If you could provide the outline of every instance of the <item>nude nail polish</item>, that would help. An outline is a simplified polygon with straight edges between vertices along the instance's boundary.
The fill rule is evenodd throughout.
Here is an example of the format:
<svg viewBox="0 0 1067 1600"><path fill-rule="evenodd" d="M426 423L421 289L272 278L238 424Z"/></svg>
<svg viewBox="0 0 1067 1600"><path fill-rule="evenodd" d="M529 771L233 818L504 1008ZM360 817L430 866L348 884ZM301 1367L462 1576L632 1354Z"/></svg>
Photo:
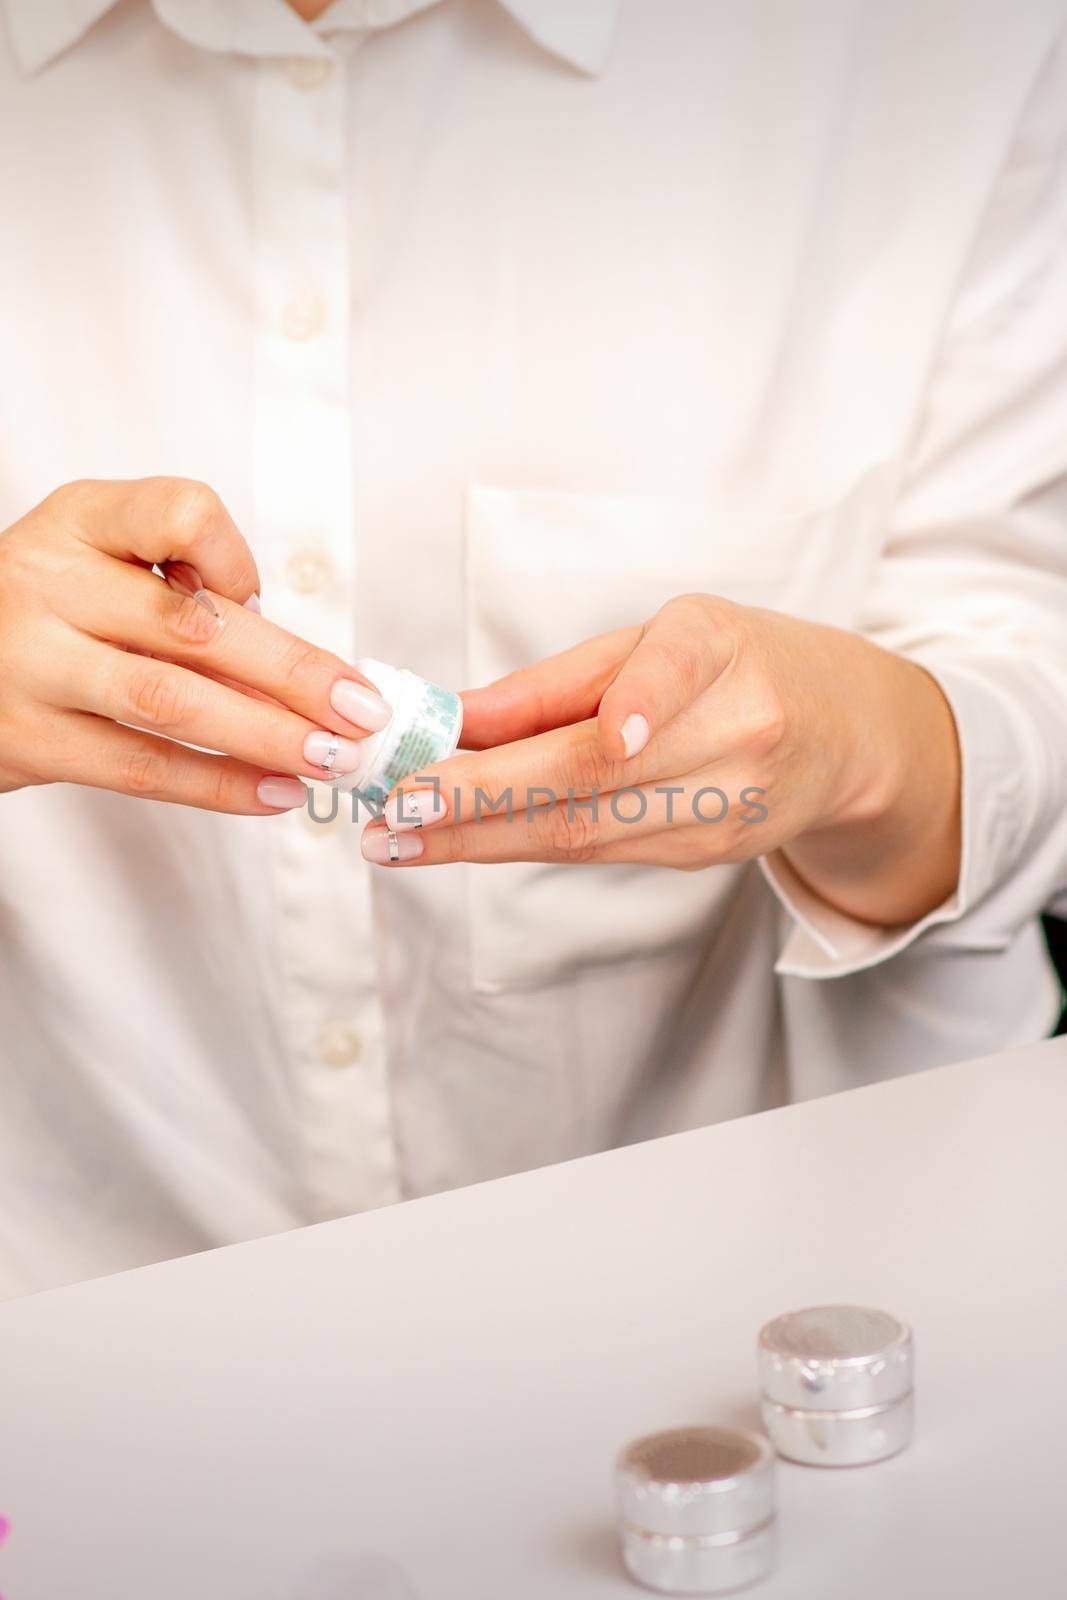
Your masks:
<svg viewBox="0 0 1067 1600"><path fill-rule="evenodd" d="M225 616L213 595L207 589L201 588L194 593L192 597L199 606L218 621L220 629L225 621Z"/></svg>
<svg viewBox="0 0 1067 1600"><path fill-rule="evenodd" d="M322 730L316 730L308 735L303 746L303 754L310 765L323 771L328 776L334 774L348 774L358 771L364 763L365 752L359 742Z"/></svg>
<svg viewBox="0 0 1067 1600"><path fill-rule="evenodd" d="M330 692L331 705L339 714L358 726L374 732L384 729L392 718L392 709L386 701L373 690L352 680L343 678L335 681Z"/></svg>
<svg viewBox="0 0 1067 1600"><path fill-rule="evenodd" d="M383 815L388 827L397 832L403 832L428 826L445 819L447 806L439 789L424 789L405 792L400 792L389 799L384 808Z"/></svg>
<svg viewBox="0 0 1067 1600"><path fill-rule="evenodd" d="M199 573L188 563L180 562L166 563L165 579L169 587L175 592L192 598L197 604L217 621L220 627L225 623L225 616L215 597L202 584Z"/></svg>
<svg viewBox="0 0 1067 1600"><path fill-rule="evenodd" d="M244 603L244 608L249 610L258 615L262 612L260 597L257 593L253 592Z"/></svg>
<svg viewBox="0 0 1067 1600"><path fill-rule="evenodd" d="M648 742L650 735L649 723L643 715L635 713L628 716L623 723L620 731L622 737L626 759L630 759L639 753Z"/></svg>
<svg viewBox="0 0 1067 1600"><path fill-rule="evenodd" d="M203 588L202 580L197 570L188 563L181 561L166 562L163 567L165 581L175 592L184 594L190 597Z"/></svg>
<svg viewBox="0 0 1067 1600"><path fill-rule="evenodd" d="M362 835L361 848L363 856L368 862L387 866L417 858L423 854L423 843L416 833L409 832L399 833L393 830L367 829Z"/></svg>
<svg viewBox="0 0 1067 1600"><path fill-rule="evenodd" d="M272 776L262 779L257 788L257 798L261 804L281 810L290 810L304 805L308 791L305 785L299 779L281 776Z"/></svg>

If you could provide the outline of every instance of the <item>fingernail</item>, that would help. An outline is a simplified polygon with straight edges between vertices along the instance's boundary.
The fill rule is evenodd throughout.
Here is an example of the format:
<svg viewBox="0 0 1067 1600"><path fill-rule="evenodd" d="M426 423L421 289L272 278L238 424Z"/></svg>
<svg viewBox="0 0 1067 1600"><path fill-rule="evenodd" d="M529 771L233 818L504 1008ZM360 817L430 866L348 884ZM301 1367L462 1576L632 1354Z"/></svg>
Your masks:
<svg viewBox="0 0 1067 1600"><path fill-rule="evenodd" d="M248 609L256 614L261 614L262 610L261 603L259 595L253 592L244 603L244 608Z"/></svg>
<svg viewBox="0 0 1067 1600"><path fill-rule="evenodd" d="M378 829L368 829L362 834L361 847L363 858L374 864L391 865L416 858L423 853L423 843L417 835L409 832L403 833Z"/></svg>
<svg viewBox="0 0 1067 1600"><path fill-rule="evenodd" d="M225 618L213 595L208 591L201 587L191 596L197 604L216 619L220 627L224 624Z"/></svg>
<svg viewBox="0 0 1067 1600"><path fill-rule="evenodd" d="M331 688L330 700L334 709L351 722L372 732L382 730L392 718L392 709L384 699L371 689L348 679L337 679Z"/></svg>
<svg viewBox="0 0 1067 1600"><path fill-rule="evenodd" d="M188 563L177 561L165 563L164 574L166 582L176 592L192 596L203 589L202 581L198 572Z"/></svg>
<svg viewBox="0 0 1067 1600"><path fill-rule="evenodd" d="M390 829L399 832L430 826L444 819L447 809L444 799L439 789L425 789L398 793L387 801L383 813L384 819Z"/></svg>
<svg viewBox="0 0 1067 1600"><path fill-rule="evenodd" d="M630 759L640 752L646 745L650 736L649 723L643 715L634 713L628 716L623 723L620 731L623 742L626 759Z"/></svg>
<svg viewBox="0 0 1067 1600"><path fill-rule="evenodd" d="M307 791L305 785L295 778L276 776L262 779L257 788L257 798L261 804L281 810L287 810L302 806L305 802Z"/></svg>
<svg viewBox="0 0 1067 1600"><path fill-rule="evenodd" d="M321 730L316 730L307 736L303 748L304 757L312 765L334 774L355 772L364 764L365 751L361 743Z"/></svg>
<svg viewBox="0 0 1067 1600"><path fill-rule="evenodd" d="M184 562L172 562L165 565L165 580L174 592L190 597L217 622L220 628L224 625L225 617L214 596L203 586L199 575L195 568Z"/></svg>

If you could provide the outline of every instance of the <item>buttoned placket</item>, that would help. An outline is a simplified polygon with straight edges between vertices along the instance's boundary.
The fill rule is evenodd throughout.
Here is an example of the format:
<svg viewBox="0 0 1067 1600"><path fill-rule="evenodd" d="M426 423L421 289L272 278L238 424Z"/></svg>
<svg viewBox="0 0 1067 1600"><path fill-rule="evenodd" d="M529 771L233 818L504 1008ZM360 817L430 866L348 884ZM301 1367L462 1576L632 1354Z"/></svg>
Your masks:
<svg viewBox="0 0 1067 1600"><path fill-rule="evenodd" d="M353 655L355 541L349 359L351 317L345 60L322 45L305 56L257 61L253 138L256 301L254 492L256 553L262 573L264 615L349 660ZM269 824L282 991L274 998L292 1076L311 1217L325 1219L398 1199L370 879L347 797L341 797L331 822L298 810ZM315 816L331 817L331 793L317 788Z"/></svg>

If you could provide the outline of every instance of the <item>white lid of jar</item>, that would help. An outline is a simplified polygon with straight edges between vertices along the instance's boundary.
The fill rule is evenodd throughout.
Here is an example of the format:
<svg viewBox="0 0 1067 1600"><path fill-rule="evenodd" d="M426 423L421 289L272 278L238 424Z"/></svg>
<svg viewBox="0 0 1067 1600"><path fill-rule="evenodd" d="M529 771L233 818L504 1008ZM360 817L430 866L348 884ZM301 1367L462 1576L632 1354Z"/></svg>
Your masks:
<svg viewBox="0 0 1067 1600"><path fill-rule="evenodd" d="M914 1380L914 1342L909 1326L887 1312L865 1307L833 1305L808 1308L784 1314L767 1323L758 1334L758 1359L760 1382L764 1397L781 1405L809 1410L844 1411L887 1405L911 1392Z"/></svg>
<svg viewBox="0 0 1067 1600"><path fill-rule="evenodd" d="M407 669L393 667L374 658L361 658L352 664L392 707L392 716L384 728L367 736L361 743L362 762L359 768L342 776L335 785L341 793L356 789L383 800L395 784L419 768L450 757L456 750L462 730L463 708L459 696L434 684ZM417 752L411 760L398 760L398 752L414 746Z"/></svg>

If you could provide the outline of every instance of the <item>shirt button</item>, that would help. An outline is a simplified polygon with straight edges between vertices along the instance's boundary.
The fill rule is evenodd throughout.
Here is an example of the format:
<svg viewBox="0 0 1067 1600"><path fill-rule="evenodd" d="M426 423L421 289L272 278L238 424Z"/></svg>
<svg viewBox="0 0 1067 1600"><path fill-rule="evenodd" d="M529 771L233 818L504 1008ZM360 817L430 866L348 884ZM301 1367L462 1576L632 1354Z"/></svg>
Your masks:
<svg viewBox="0 0 1067 1600"><path fill-rule="evenodd" d="M334 63L324 57L293 57L284 62L284 71L290 83L296 88L310 90L321 86L332 76Z"/></svg>
<svg viewBox="0 0 1067 1600"><path fill-rule="evenodd" d="M280 326L286 337L295 341L308 340L323 330L326 319L326 310L321 296L311 290L296 295L281 309Z"/></svg>
<svg viewBox="0 0 1067 1600"><path fill-rule="evenodd" d="M327 553L319 547L307 546L293 551L286 560L284 574L287 585L297 593L309 595L320 592L329 584L332 574L332 564Z"/></svg>
<svg viewBox="0 0 1067 1600"><path fill-rule="evenodd" d="M360 1057L363 1047L362 1036L350 1022L336 1021L323 1026L318 1035L318 1051L320 1059L324 1064L335 1067L344 1067L354 1064Z"/></svg>

